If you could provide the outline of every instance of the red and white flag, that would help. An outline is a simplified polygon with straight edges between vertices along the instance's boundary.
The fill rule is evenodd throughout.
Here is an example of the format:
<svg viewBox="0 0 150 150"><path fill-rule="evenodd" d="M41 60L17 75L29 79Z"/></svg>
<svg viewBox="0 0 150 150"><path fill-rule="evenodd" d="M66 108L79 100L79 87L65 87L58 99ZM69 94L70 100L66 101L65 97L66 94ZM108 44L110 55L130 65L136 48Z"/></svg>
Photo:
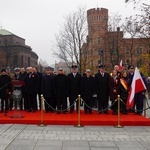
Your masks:
<svg viewBox="0 0 150 150"><path fill-rule="evenodd" d="M133 108L134 104L134 99L135 93L136 93L146 90L146 87L144 82L139 71L137 67L136 66L133 78L130 89L128 96L127 103L127 109L132 108Z"/></svg>
<svg viewBox="0 0 150 150"><path fill-rule="evenodd" d="M119 70L122 70L123 66L122 64L122 60L121 59L119 66Z"/></svg>

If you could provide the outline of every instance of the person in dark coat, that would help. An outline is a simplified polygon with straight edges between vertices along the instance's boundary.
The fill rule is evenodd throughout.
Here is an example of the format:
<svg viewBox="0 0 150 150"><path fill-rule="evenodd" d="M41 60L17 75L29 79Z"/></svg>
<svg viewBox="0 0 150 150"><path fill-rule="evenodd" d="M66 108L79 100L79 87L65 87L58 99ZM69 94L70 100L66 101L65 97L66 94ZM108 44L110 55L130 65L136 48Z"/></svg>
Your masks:
<svg viewBox="0 0 150 150"><path fill-rule="evenodd" d="M40 111L41 109L41 97L42 89L41 85L42 81L42 73L38 71L38 69L39 68L35 67L34 66L33 71L37 76L38 82L38 86L37 93L38 99L37 99L39 106Z"/></svg>
<svg viewBox="0 0 150 150"><path fill-rule="evenodd" d="M38 87L38 79L36 74L34 73L33 72L33 68L31 67L28 68L28 73L25 80L25 87L27 92L28 100L27 99L28 103L28 108L27 112L31 112L31 111L35 112L37 109L37 102L36 98Z"/></svg>
<svg viewBox="0 0 150 150"><path fill-rule="evenodd" d="M94 77L91 76L91 71L90 69L86 69L86 75L82 77L81 84L81 94L83 99L86 104L84 104L84 110L85 114L90 113L88 114L92 114L92 103L94 91L95 91L94 88L95 83L94 82ZM87 104L88 106L85 105Z"/></svg>
<svg viewBox="0 0 150 150"><path fill-rule="evenodd" d="M42 77L42 93L44 97L45 101L46 99L45 106L45 111L46 113L51 112L52 114L53 110L53 108L52 110L54 103L54 77L55 77L53 73L52 72L52 68L48 66L48 67L45 68L45 72L46 72ZM50 105L51 107L48 106Z"/></svg>
<svg viewBox="0 0 150 150"><path fill-rule="evenodd" d="M0 110L1 113L5 111L7 113L8 109L8 96L12 93L10 92L11 90L11 78L6 74L6 70L4 69L1 70L0 81L0 92L1 106L1 112ZM5 107L5 110L4 109Z"/></svg>
<svg viewBox="0 0 150 150"><path fill-rule="evenodd" d="M11 93L8 98L8 106L9 108L7 109L12 110L13 106L13 100L12 96L13 86L11 86L11 92L10 90ZM11 81L14 80L14 74L11 72L11 68L10 67L6 67L6 73L11 79Z"/></svg>
<svg viewBox="0 0 150 150"><path fill-rule="evenodd" d="M25 88L25 79L27 75L27 71L26 73L25 68L20 68L20 79L22 83L21 89L22 95L22 100L23 104L22 105L24 106L24 110L28 110L27 99L27 94Z"/></svg>
<svg viewBox="0 0 150 150"><path fill-rule="evenodd" d="M70 111L70 113L73 113L74 109L74 104L73 106L74 101L79 97L77 96L81 94L81 73L80 75L77 71L77 67L76 65L72 65L72 72L68 74L69 86L69 98L70 108L71 106ZM78 104L76 101L76 109L78 112Z"/></svg>
<svg viewBox="0 0 150 150"><path fill-rule="evenodd" d="M55 76L54 81L54 92L56 96L57 104L57 110L58 110L57 114L60 114L61 112L62 109L64 114L67 112L65 111L64 111L67 107L67 103L68 87L68 79L66 75L64 75L64 72L62 68L59 68L58 70L58 74Z"/></svg>
<svg viewBox="0 0 150 150"><path fill-rule="evenodd" d="M128 95L130 87L129 79L128 74L129 73L125 70L124 70L121 75L120 82L120 88L119 86L120 92L120 97L122 101L121 102L121 110L122 114L127 114L128 112L126 106Z"/></svg>
<svg viewBox="0 0 150 150"><path fill-rule="evenodd" d="M135 94L135 98L134 96L135 102L135 107L136 111L135 111L137 115L142 115L144 107L144 101L146 89L140 92L136 93ZM147 83L146 78L143 73L140 72L141 77L145 85L145 87L147 87Z"/></svg>
<svg viewBox="0 0 150 150"><path fill-rule="evenodd" d="M118 75L116 74L119 73L115 70L112 71L112 77L111 75L109 83L110 91L110 95L109 93L110 97L110 100L112 103L113 104L111 108L113 110L112 114L114 115L117 114L118 106L117 100L116 102L114 101L118 98L119 92L120 79Z"/></svg>
<svg viewBox="0 0 150 150"><path fill-rule="evenodd" d="M96 91L98 103L98 110L100 115L104 109L104 113L107 114L108 114L108 109L107 111L108 106L109 92L110 88L109 87L110 74L106 72L105 71L105 65L99 65L99 71L96 75L95 73L95 81Z"/></svg>

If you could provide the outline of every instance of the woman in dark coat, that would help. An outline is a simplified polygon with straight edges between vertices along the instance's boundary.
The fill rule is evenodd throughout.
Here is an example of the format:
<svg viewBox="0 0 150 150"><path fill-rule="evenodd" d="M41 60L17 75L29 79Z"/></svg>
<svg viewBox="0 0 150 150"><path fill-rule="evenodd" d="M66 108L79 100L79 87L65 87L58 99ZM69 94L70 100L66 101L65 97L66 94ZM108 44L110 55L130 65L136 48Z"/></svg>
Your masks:
<svg viewBox="0 0 150 150"><path fill-rule="evenodd" d="M121 109L123 114L127 114L127 112L126 105L128 96L129 88L130 82L129 84L130 81L128 76L128 72L124 70L122 73L120 81L120 98L121 98L123 102L121 102Z"/></svg>
<svg viewBox="0 0 150 150"><path fill-rule="evenodd" d="M117 114L118 106L117 100L114 104L114 102L117 98L119 94L120 90L119 92L120 79L117 74L117 71L115 70L113 70L112 75L110 79L109 85L110 87L110 95L109 93L110 97L110 100L112 103L113 104L111 108L113 110L112 114L114 115Z"/></svg>

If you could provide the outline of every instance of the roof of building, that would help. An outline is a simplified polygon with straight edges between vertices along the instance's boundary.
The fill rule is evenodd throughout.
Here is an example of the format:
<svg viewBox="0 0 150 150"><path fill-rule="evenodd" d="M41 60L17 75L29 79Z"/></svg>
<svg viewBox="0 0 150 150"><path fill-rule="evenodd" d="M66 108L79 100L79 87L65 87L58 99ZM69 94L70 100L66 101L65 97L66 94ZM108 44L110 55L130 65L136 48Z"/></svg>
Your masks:
<svg viewBox="0 0 150 150"><path fill-rule="evenodd" d="M15 35L13 33L9 32L9 31L4 29L0 29L0 35Z"/></svg>

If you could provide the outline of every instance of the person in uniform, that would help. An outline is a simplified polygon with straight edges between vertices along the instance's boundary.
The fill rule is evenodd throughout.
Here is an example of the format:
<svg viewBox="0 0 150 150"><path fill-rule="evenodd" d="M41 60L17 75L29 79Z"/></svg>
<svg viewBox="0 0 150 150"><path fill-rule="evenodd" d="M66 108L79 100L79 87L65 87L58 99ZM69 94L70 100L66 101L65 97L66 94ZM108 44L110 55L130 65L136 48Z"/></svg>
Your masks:
<svg viewBox="0 0 150 150"><path fill-rule="evenodd" d="M70 113L73 113L74 109L74 104L73 106L74 101L79 97L77 96L81 94L81 73L80 75L77 71L77 67L76 65L72 65L71 67L72 69L71 73L68 74L69 86L69 97L70 109ZM78 113L78 104L76 101L76 109Z"/></svg>
<svg viewBox="0 0 150 150"><path fill-rule="evenodd" d="M96 75L95 73L95 81L96 91L98 103L98 109L100 115L102 112L103 110L105 114L108 114L108 108L107 110L108 106L109 92L110 88L109 87L110 74L106 72L105 71L105 65L99 65L99 71Z"/></svg>
<svg viewBox="0 0 150 150"><path fill-rule="evenodd" d="M63 111L67 109L67 103L68 87L68 79L66 75L64 75L64 73L63 68L59 68L58 70L58 74L55 76L54 81L54 92L56 96L57 106L57 114L60 114L61 113L61 109L65 115L66 113L66 111Z"/></svg>
<svg viewBox="0 0 150 150"><path fill-rule="evenodd" d="M28 98L27 100L28 102L28 108L27 112L32 112L30 111L36 112L37 108L37 101L36 99L38 87L38 79L36 74L34 73L33 72L33 68L31 67L28 68L28 73L25 80L25 86Z"/></svg>
<svg viewBox="0 0 150 150"><path fill-rule="evenodd" d="M81 94L83 99L86 104L84 104L84 110L85 114L90 113L88 114L92 114L92 103L94 91L95 91L94 86L95 85L94 81L94 77L91 76L91 71L90 69L86 69L86 75L82 77L81 84Z"/></svg>
<svg viewBox="0 0 150 150"><path fill-rule="evenodd" d="M117 71L115 70L112 71L112 77L111 75L109 83L110 91L110 95L109 93L110 97L110 100L112 103L113 104L111 108L112 110L112 114L115 115L117 114L118 106L117 100L115 103L115 101L117 98L119 94L119 91L120 79L117 74Z"/></svg>
<svg viewBox="0 0 150 150"><path fill-rule="evenodd" d="M44 97L45 101L46 99L45 106L45 111L46 113L51 112L52 114L53 110L54 109L52 109L54 105L54 77L55 77L53 73L52 68L48 66L48 67L45 68L45 73L42 77L42 93ZM48 106L50 105L51 107Z"/></svg>
<svg viewBox="0 0 150 150"><path fill-rule="evenodd" d="M0 81L0 92L1 106L1 112L0 110L1 113L5 111L7 114L8 108L8 97L11 93L11 78L6 74L6 70L4 69L1 70Z"/></svg>

